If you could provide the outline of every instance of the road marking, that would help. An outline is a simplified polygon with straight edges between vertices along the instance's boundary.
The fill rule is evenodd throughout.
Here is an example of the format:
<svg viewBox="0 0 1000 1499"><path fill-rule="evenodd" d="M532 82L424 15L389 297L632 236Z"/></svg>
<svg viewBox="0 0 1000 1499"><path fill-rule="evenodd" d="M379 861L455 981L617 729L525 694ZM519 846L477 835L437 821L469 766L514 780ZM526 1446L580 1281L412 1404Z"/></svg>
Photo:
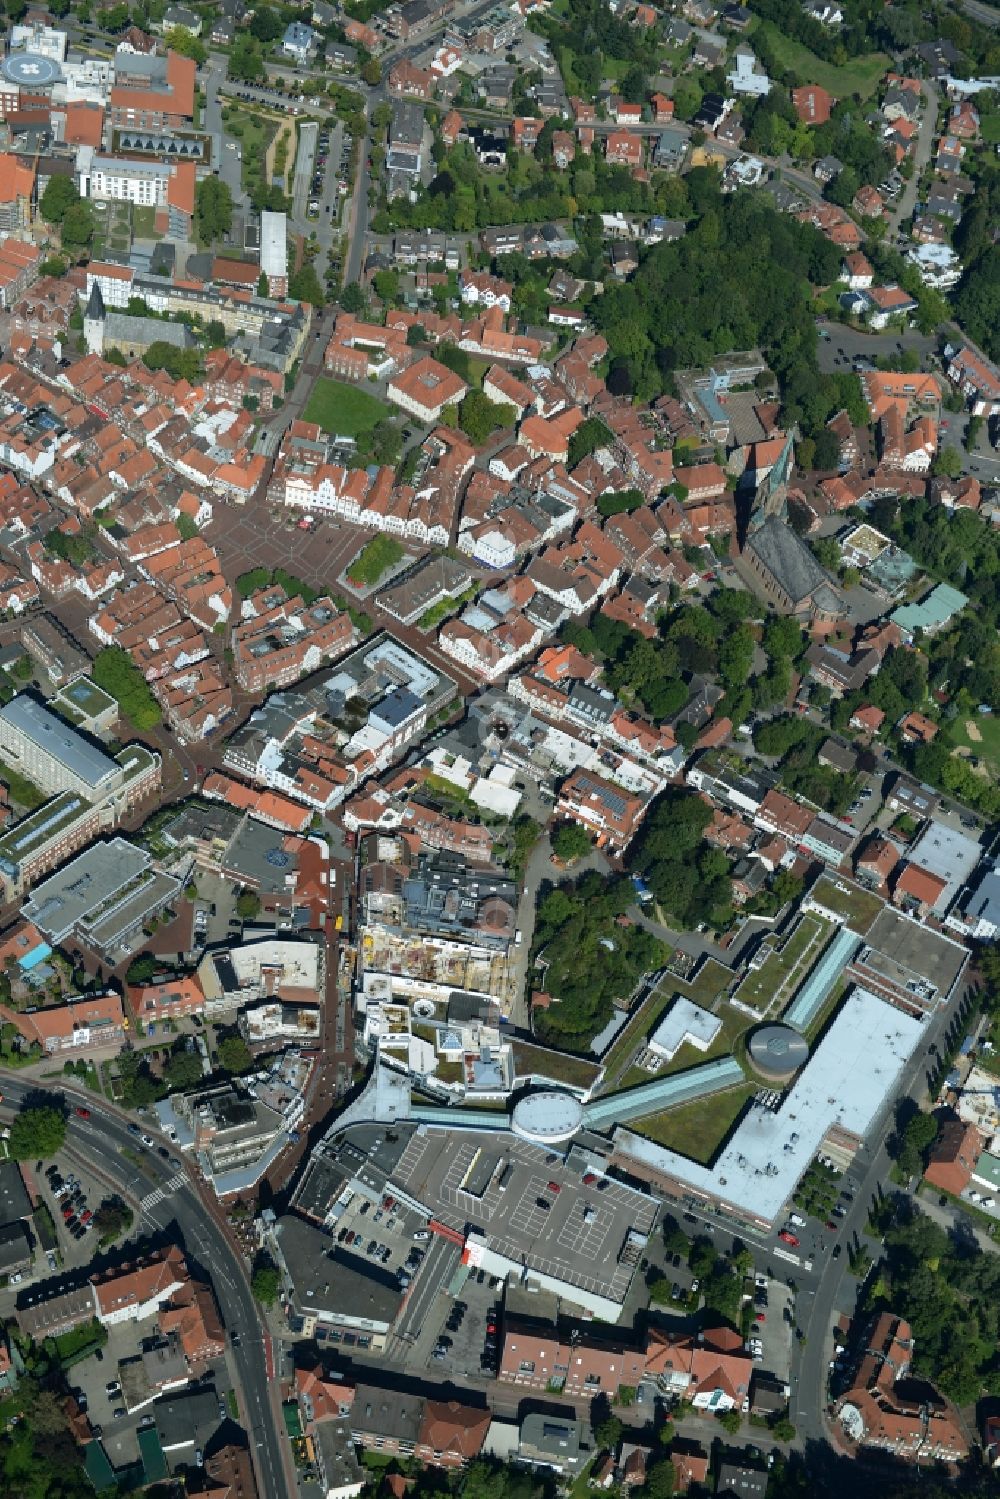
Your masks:
<svg viewBox="0 0 1000 1499"><path fill-rule="evenodd" d="M140 1209L147 1212L153 1207L164 1200L185 1183L187 1179L185 1173L181 1171L160 1186L148 1193L139 1202Z"/></svg>

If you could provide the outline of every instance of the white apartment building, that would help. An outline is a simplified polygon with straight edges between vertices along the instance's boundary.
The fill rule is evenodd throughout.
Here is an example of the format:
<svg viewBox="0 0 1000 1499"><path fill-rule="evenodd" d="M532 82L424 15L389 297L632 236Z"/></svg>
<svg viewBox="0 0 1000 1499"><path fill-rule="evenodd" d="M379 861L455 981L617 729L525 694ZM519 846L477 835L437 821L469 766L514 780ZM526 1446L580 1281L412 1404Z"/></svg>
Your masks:
<svg viewBox="0 0 1000 1499"><path fill-rule="evenodd" d="M101 800L117 788L124 779L123 769L117 762L30 695L19 694L0 710L0 754L6 762L48 793L73 792L91 802Z"/></svg>
<svg viewBox="0 0 1000 1499"><path fill-rule="evenodd" d="M98 201L126 201L141 207L146 206L157 207L166 206L168 186L171 178L171 168L169 164L98 155L94 154L87 159L89 153L84 149L78 155L78 178L80 195Z"/></svg>

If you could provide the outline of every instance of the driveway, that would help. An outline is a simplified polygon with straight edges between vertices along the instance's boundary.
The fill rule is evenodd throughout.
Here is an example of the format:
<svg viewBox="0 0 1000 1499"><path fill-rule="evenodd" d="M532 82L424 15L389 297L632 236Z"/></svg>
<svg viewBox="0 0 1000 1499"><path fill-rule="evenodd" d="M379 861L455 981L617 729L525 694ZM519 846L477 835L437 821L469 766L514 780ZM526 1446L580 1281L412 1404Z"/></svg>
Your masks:
<svg viewBox="0 0 1000 1499"><path fill-rule="evenodd" d="M889 222L897 232L900 224L912 215L916 205L919 180L930 159L936 132L938 94L932 83L925 82L922 87L923 113L921 117L917 142L913 157L914 169L911 177L907 180L896 204L888 213Z"/></svg>
<svg viewBox="0 0 1000 1499"><path fill-rule="evenodd" d="M217 174L230 190L235 207L245 203L242 181L241 150L237 141L227 138L222 118L222 96L219 89L222 77L210 63L205 73L205 105L203 117L203 129L212 136L216 146L217 159L215 165Z"/></svg>

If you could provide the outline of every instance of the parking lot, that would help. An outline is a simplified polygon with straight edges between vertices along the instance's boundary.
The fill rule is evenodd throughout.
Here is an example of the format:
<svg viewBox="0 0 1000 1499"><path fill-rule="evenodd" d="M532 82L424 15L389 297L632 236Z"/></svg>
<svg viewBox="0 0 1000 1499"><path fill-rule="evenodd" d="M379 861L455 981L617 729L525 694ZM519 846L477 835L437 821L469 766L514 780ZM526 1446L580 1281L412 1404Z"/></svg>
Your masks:
<svg viewBox="0 0 1000 1499"><path fill-rule="evenodd" d="M759 1339L762 1346L762 1353L754 1359L755 1366L787 1384L790 1378L794 1311L794 1296L786 1283L758 1274L755 1286L755 1319L751 1337Z"/></svg>
<svg viewBox="0 0 1000 1499"><path fill-rule="evenodd" d="M48 1209L55 1225L57 1248L51 1255L57 1261L54 1266L47 1254L37 1254L35 1264L35 1279L54 1274L57 1269L86 1264L97 1249L91 1217L110 1194L108 1189L74 1161L59 1157L42 1171L33 1171L32 1176L35 1190Z"/></svg>
<svg viewBox="0 0 1000 1499"><path fill-rule="evenodd" d="M422 1263L431 1241L424 1219L389 1193L371 1196L356 1192L336 1219L333 1229L335 1240L344 1252L383 1267L387 1273L399 1276L403 1285L407 1284Z"/></svg>
<svg viewBox="0 0 1000 1499"><path fill-rule="evenodd" d="M451 1246L455 1251L454 1257L442 1256L442 1266L447 1265L451 1272L446 1278L428 1258L428 1293L435 1284L438 1289L423 1299L419 1321L411 1324L412 1343L399 1350L406 1367L416 1370L432 1368L437 1376L457 1380L487 1380L495 1374L504 1284L481 1269L460 1266L457 1246ZM487 1337L490 1343L487 1357Z"/></svg>
<svg viewBox="0 0 1000 1499"><path fill-rule="evenodd" d="M622 1302L637 1267L637 1243L650 1233L658 1210L650 1199L619 1182L582 1170L579 1164L514 1137L501 1138L453 1133L449 1152L442 1152L433 1131L413 1135L393 1176L438 1218L460 1232L474 1225L483 1230L490 1250L516 1264L577 1286L587 1292Z"/></svg>

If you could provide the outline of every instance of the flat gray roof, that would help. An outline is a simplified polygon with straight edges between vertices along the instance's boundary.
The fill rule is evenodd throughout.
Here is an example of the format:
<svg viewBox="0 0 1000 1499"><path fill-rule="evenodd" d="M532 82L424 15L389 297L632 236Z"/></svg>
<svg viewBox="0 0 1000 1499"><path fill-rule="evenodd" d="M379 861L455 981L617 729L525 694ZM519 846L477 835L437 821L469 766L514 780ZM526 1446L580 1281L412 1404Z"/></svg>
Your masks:
<svg viewBox="0 0 1000 1499"><path fill-rule="evenodd" d="M151 860L148 854L122 838L116 838L106 843L95 843L56 873L38 885L21 912L54 942L63 941L78 923L149 868Z"/></svg>
<svg viewBox="0 0 1000 1499"><path fill-rule="evenodd" d="M95 790L110 777L120 773L120 768L112 758L29 694L19 694L0 710L0 719L21 733L38 747L55 758L71 772Z"/></svg>
<svg viewBox="0 0 1000 1499"><path fill-rule="evenodd" d="M295 1298L303 1312L357 1318L376 1323L392 1324L399 1310L404 1294L395 1278L382 1268L341 1248L330 1234L294 1215L285 1215L277 1222L277 1235L282 1257L294 1287Z"/></svg>
<svg viewBox="0 0 1000 1499"><path fill-rule="evenodd" d="M938 1003L947 1000L968 959L968 949L954 939L923 924L886 905L868 932L865 941L864 965L902 985L915 976L933 986L938 995Z"/></svg>

